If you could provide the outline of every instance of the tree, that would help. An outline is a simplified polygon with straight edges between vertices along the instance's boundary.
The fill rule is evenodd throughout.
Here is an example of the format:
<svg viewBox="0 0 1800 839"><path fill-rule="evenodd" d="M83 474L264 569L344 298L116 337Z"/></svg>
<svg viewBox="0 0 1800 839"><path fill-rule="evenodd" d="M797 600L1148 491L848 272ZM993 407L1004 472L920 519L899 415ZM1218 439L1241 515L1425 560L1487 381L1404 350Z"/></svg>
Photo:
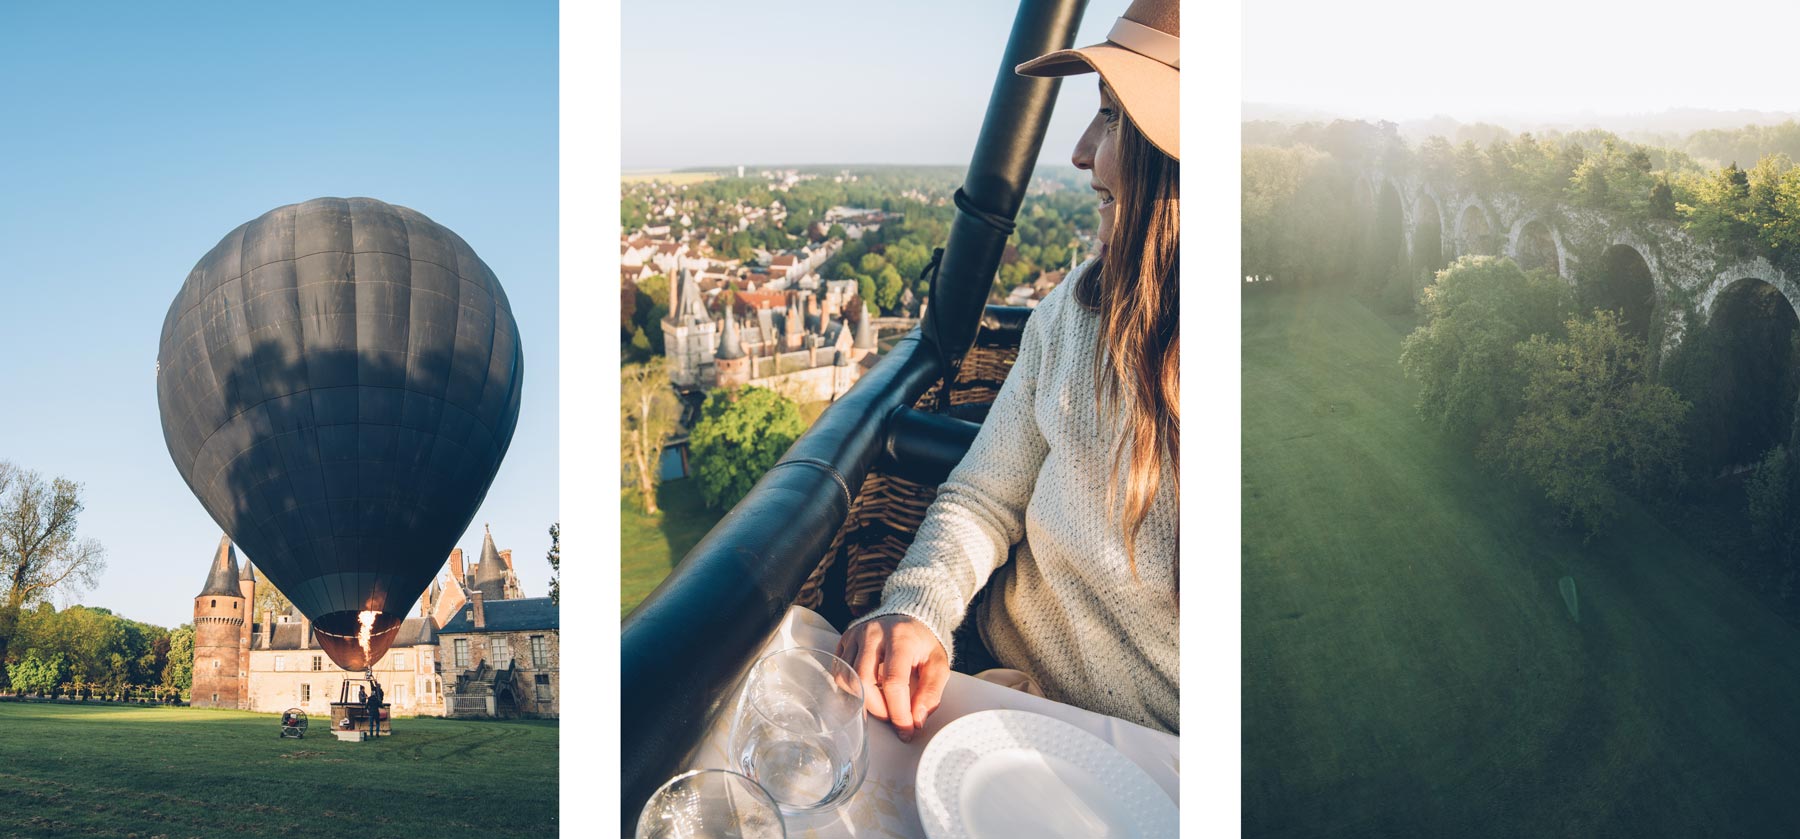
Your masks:
<svg viewBox="0 0 1800 839"><path fill-rule="evenodd" d="M1400 364L1406 375L1421 384L1416 406L1422 418L1443 430L1479 442L1503 433L1518 409L1518 396L1524 383L1517 359L1520 344L1535 335L1554 333L1572 308L1568 286L1552 275L1526 272L1509 259L1478 256L1461 258L1426 288L1422 304L1426 322L1404 340Z"/></svg>
<svg viewBox="0 0 1800 839"><path fill-rule="evenodd" d="M1785 446L1778 445L1769 450L1745 484L1747 515L1751 528L1752 536L1759 548L1772 555L1786 557L1795 535L1796 523L1788 513L1792 486L1789 460Z"/></svg>
<svg viewBox="0 0 1800 839"><path fill-rule="evenodd" d="M255 586L255 597L250 614L253 619L268 613L279 615L287 614L292 608L291 601L257 568L254 572Z"/></svg>
<svg viewBox="0 0 1800 839"><path fill-rule="evenodd" d="M1621 331L1615 312L1600 310L1591 315L1566 322L1566 340L1536 334L1520 348L1519 357L1525 378L1521 411L1506 441L1504 459L1509 468L1534 482L1563 513L1566 523L1583 523L1590 535L1598 533L1616 516L1621 497L1673 486L1681 476L1682 424L1689 407L1671 388L1648 381L1645 375L1643 343Z"/></svg>
<svg viewBox="0 0 1800 839"><path fill-rule="evenodd" d="M622 457L628 473L633 476L645 513L651 516L659 512L656 503L656 487L660 479L660 462L664 445L678 424L680 405L669 383L666 358L657 356L641 364L627 365L621 373L621 407Z"/></svg>
<svg viewBox="0 0 1800 839"><path fill-rule="evenodd" d="M861 299L872 304L877 300L877 286L876 282L872 277L866 276L861 276L857 278L858 286L858 294Z"/></svg>
<svg viewBox="0 0 1800 839"><path fill-rule="evenodd" d="M185 624L170 632L168 660L162 675L162 684L176 691L181 698L186 699L192 684L192 672L194 660L194 632L192 626Z"/></svg>
<svg viewBox="0 0 1800 839"><path fill-rule="evenodd" d="M45 658L33 653L18 662L7 667L6 671L13 689L20 693L31 693L40 695L51 693L69 677L62 655L58 654Z"/></svg>
<svg viewBox="0 0 1800 839"><path fill-rule="evenodd" d="M549 528L548 532L551 538L551 545L547 555L547 560L552 570L549 588L553 604L559 604L560 600L560 523L553 523Z"/></svg>
<svg viewBox="0 0 1800 839"><path fill-rule="evenodd" d="M77 531L78 518L84 507L80 498L82 486L61 476L47 482L40 474L0 460L0 663L7 661L9 637L15 632L22 607L30 603L45 600L58 591L74 593L94 584L105 565L103 548L96 540L79 538Z"/></svg>
<svg viewBox="0 0 1800 839"><path fill-rule="evenodd" d="M734 391L716 390L709 394L690 436L690 444L703 499L710 508L725 509L736 504L805 430L797 404L773 391L758 387L746 387Z"/></svg>
<svg viewBox="0 0 1800 839"><path fill-rule="evenodd" d="M891 265L883 266L875 282L875 298L871 302L881 312L892 312L904 288L904 281L898 270Z"/></svg>

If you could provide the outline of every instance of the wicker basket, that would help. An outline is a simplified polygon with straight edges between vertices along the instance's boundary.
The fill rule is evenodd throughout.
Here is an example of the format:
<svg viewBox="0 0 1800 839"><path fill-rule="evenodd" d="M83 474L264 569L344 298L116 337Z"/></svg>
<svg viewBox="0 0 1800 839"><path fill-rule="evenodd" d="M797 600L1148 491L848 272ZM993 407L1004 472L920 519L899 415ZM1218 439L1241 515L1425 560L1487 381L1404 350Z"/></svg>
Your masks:
<svg viewBox="0 0 1800 839"><path fill-rule="evenodd" d="M835 614L854 618L868 612L879 603L883 585L905 554L937 491L937 486L926 486L875 470L868 475L833 542L800 591L794 603L821 612L831 618ZM980 341L966 356L946 401L950 407L992 404L1017 355L1017 347L984 346ZM940 380L923 394L914 406L920 410L938 410L944 382ZM841 588L830 572L840 561L844 562ZM827 603L827 598L842 599Z"/></svg>

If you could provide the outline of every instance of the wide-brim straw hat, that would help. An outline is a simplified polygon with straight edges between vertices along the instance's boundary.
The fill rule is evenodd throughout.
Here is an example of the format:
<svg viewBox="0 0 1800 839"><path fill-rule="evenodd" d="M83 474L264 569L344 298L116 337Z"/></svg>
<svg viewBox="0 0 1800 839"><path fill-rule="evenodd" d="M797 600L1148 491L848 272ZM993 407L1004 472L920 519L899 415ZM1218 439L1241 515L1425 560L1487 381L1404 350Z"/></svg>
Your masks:
<svg viewBox="0 0 1800 839"><path fill-rule="evenodd" d="M1135 0L1113 26L1105 43L1069 50L1056 51L1019 65L1015 70L1020 75L1054 77L1098 72L1139 130L1161 151L1179 161L1179 0Z"/></svg>

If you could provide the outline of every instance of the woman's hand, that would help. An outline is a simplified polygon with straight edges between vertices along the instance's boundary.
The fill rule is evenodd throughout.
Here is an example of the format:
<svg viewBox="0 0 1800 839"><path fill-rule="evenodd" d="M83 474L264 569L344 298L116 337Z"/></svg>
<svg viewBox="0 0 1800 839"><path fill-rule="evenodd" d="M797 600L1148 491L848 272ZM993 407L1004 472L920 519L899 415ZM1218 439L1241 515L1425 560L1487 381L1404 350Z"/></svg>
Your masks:
<svg viewBox="0 0 1800 839"><path fill-rule="evenodd" d="M855 668L862 683L867 711L876 718L890 721L900 739L908 743L923 728L927 715L938 707L950 670L947 654L933 633L921 621L905 615L889 615L856 626L840 638L837 655Z"/></svg>

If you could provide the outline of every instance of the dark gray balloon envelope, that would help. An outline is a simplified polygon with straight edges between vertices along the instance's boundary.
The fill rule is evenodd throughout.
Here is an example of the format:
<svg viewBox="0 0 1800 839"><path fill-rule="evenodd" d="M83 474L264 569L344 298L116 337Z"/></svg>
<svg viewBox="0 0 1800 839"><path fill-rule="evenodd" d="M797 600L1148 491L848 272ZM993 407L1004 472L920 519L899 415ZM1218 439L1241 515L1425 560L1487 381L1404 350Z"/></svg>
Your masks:
<svg viewBox="0 0 1800 839"><path fill-rule="evenodd" d="M195 265L165 316L158 355L157 394L165 441L179 471L215 521L315 625L321 645L339 665L355 671L373 663L391 646L401 620L437 572L485 497L517 425L523 375L521 342L505 293L491 270L458 235L415 211L367 198L322 198L275 209L229 233ZM357 615L377 611L371 655L356 645Z"/></svg>

